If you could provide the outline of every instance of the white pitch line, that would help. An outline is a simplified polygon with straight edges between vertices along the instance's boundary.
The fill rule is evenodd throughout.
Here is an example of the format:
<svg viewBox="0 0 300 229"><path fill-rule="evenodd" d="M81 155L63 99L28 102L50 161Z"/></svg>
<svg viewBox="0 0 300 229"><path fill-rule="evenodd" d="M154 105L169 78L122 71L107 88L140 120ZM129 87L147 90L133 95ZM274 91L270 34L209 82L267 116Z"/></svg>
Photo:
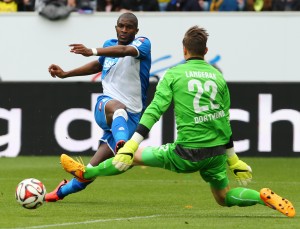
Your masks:
<svg viewBox="0 0 300 229"><path fill-rule="evenodd" d="M43 228L56 227L60 227L73 225L88 224L103 222L118 221L127 220L125 221L130 220L145 219L159 217L162 215L151 215L149 216L138 216L126 218L121 218L105 219L93 220L89 221L77 222L64 223L58 224L54 224L35 226L26 227L18 228L20 227L14 228L11 229L30 229Z"/></svg>

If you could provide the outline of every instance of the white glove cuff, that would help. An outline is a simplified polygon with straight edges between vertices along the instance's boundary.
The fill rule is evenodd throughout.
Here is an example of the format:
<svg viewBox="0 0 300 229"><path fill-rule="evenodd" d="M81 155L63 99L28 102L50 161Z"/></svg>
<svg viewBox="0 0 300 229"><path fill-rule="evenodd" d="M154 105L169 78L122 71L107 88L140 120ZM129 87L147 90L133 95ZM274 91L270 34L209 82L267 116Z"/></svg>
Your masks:
<svg viewBox="0 0 300 229"><path fill-rule="evenodd" d="M136 132L135 132L131 138L133 140L139 144L144 140L144 137L140 134Z"/></svg>

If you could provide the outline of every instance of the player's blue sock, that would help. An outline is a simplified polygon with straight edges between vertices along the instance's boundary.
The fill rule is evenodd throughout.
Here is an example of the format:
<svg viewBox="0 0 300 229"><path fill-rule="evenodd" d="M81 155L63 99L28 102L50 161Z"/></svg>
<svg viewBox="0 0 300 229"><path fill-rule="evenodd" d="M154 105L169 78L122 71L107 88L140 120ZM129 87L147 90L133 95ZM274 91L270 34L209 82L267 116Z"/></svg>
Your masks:
<svg viewBox="0 0 300 229"><path fill-rule="evenodd" d="M68 195L74 193L78 192L85 189L87 186L88 185L93 182L93 180L89 182L81 182L79 181L75 178L74 177L71 181L61 187L57 192L57 194L59 198L63 198Z"/></svg>
<svg viewBox="0 0 300 229"><path fill-rule="evenodd" d="M125 141L127 141L129 137L129 132L127 123L128 115L127 117L127 112L123 109L117 109L119 110L115 111L113 118L112 127L112 133L116 143L122 140Z"/></svg>

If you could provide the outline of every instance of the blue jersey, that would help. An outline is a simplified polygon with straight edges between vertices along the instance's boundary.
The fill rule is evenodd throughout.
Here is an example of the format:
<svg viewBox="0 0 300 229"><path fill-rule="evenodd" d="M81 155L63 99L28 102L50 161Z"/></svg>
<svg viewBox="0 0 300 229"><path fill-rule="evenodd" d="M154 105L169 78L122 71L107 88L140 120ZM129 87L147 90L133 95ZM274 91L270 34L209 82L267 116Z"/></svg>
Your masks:
<svg viewBox="0 0 300 229"><path fill-rule="evenodd" d="M137 37L129 45L133 47L138 51L138 55L135 57L130 56L120 57L110 57L100 56L98 60L103 67L102 72L102 79L103 93L108 96L121 102L126 106L128 111L134 113L140 113L145 107L147 91L149 85L149 81L151 62L151 44L148 38L144 37ZM106 47L118 45L118 41L115 39L110 39L104 43L103 47Z"/></svg>

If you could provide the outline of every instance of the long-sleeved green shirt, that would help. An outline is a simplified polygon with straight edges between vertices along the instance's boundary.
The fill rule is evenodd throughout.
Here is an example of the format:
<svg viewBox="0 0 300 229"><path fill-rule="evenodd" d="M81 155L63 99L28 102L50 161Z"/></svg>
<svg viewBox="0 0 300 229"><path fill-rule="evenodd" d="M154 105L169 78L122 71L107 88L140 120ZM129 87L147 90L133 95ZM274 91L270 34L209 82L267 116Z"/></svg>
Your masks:
<svg viewBox="0 0 300 229"><path fill-rule="evenodd" d="M143 114L140 123L150 129L159 120L161 116L168 108L173 99L176 124L177 128L177 136L176 143L186 148L195 148L210 147L227 144L232 133L229 119L230 97L229 91L225 80L220 72L212 66L203 60L192 58L184 63L168 69L157 86L154 98Z"/></svg>

